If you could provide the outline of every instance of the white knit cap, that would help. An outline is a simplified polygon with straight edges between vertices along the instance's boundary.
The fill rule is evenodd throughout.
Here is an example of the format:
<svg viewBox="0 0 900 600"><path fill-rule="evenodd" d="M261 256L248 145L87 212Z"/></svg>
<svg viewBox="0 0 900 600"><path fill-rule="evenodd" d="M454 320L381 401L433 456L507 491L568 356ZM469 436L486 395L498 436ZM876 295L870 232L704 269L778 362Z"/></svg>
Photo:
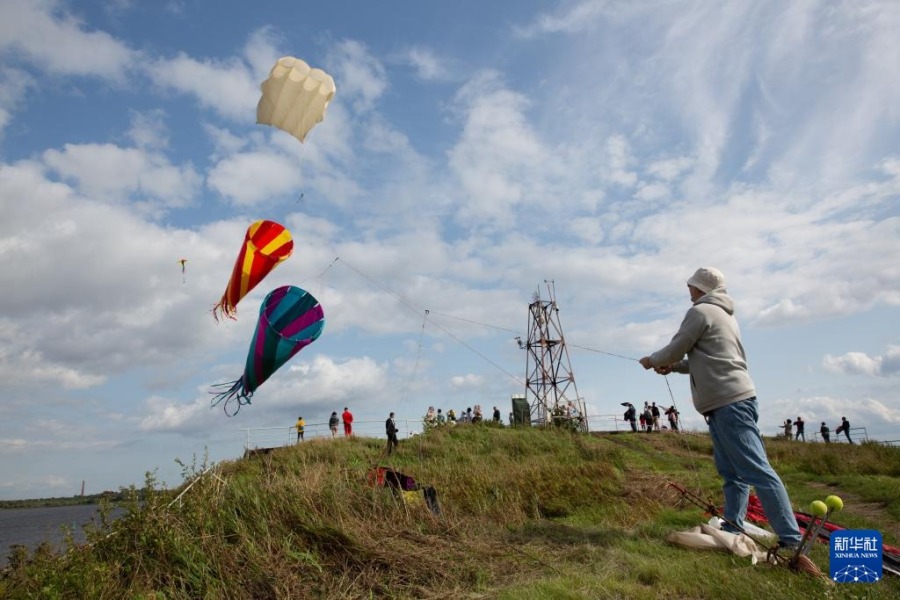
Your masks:
<svg viewBox="0 0 900 600"><path fill-rule="evenodd" d="M723 274L718 269L710 267L701 267L687 280L687 284L696 288L707 294L715 288L725 288L725 279Z"/></svg>

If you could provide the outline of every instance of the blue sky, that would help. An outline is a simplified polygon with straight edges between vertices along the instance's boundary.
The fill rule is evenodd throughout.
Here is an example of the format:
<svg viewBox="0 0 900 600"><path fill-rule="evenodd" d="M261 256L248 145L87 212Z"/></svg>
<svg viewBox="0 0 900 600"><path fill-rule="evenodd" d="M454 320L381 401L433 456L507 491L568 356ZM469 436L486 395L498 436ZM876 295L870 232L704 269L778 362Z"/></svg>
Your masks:
<svg viewBox="0 0 900 600"><path fill-rule="evenodd" d="M594 415L621 413L620 401L671 403L666 382L630 361L666 344L690 304L684 280L700 265L722 269L736 304L767 434L796 415L834 427L844 414L878 440L900 439L900 111L900 6L895 2L626 1L384 2L0 0L0 382L0 498L68 495L142 483L146 470L176 486L183 462L208 452L213 461L240 456L245 427L287 427L301 414L312 424L349 405L359 420L383 421L388 411L419 418L429 406L460 409L476 404L508 411L510 394L524 392L525 356L514 337L526 335L531 295L554 283L578 391ZM269 289L296 284L318 296L326 313L326 333L275 374L234 419L209 406L209 386L240 376L259 304ZM297 56L333 75L338 94L304 144L273 128L254 124L260 84L278 56ZM295 253L241 303L236 322L214 323L209 310L224 290L246 226L259 218L280 221L295 235ZM687 427L703 427L690 405L687 380L668 378ZM184 283L177 260L188 258Z"/></svg>

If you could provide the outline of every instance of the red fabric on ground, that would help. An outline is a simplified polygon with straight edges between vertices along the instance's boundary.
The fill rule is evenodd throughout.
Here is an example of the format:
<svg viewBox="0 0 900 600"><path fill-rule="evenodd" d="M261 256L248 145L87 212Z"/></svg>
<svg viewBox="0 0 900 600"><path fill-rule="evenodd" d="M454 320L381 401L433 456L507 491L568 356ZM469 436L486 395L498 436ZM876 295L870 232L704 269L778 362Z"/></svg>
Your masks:
<svg viewBox="0 0 900 600"><path fill-rule="evenodd" d="M766 516L761 503L756 495L750 494L748 501L746 520L761 526L768 523ZM829 543L830 532L844 530L847 528L830 521L823 525L823 529L829 533L820 532L819 541L823 543ZM803 524L810 523L812 516L806 513L799 512L794 513L800 527L801 534L806 532ZM886 544L882 544L883 551L900 556L900 548ZM724 506L719 510L724 514Z"/></svg>

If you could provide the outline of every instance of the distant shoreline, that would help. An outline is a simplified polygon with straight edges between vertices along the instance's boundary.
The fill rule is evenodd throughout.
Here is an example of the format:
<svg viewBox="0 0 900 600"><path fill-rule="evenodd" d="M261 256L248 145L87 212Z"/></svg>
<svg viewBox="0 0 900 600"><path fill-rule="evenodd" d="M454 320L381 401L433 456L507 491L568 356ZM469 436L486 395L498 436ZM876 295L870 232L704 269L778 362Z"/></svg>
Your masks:
<svg viewBox="0 0 900 600"><path fill-rule="evenodd" d="M126 494L122 492L113 492L107 491L99 494L83 495L68 497L61 497L15 500L0 500L0 509L32 508L41 507L54 507L98 504L104 500L115 502L126 500Z"/></svg>

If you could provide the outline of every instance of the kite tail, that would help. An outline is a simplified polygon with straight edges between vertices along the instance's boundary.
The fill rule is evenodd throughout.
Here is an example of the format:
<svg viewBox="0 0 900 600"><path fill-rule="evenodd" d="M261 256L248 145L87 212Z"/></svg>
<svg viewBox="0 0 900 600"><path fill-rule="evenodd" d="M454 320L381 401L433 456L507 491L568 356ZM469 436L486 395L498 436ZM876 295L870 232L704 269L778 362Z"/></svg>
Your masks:
<svg viewBox="0 0 900 600"><path fill-rule="evenodd" d="M211 409L223 402L223 408L226 415L230 417L237 415L242 405L250 405L253 392L247 392L244 387L243 377L235 381L221 384L215 384L210 392L214 397L211 402ZM236 402L236 407L233 412L229 412L229 405L234 405Z"/></svg>
<svg viewBox="0 0 900 600"><path fill-rule="evenodd" d="M222 316L236 321L237 310L236 307L228 302L224 297L213 307L212 312L215 320L219 323L219 316L218 312L221 311Z"/></svg>

